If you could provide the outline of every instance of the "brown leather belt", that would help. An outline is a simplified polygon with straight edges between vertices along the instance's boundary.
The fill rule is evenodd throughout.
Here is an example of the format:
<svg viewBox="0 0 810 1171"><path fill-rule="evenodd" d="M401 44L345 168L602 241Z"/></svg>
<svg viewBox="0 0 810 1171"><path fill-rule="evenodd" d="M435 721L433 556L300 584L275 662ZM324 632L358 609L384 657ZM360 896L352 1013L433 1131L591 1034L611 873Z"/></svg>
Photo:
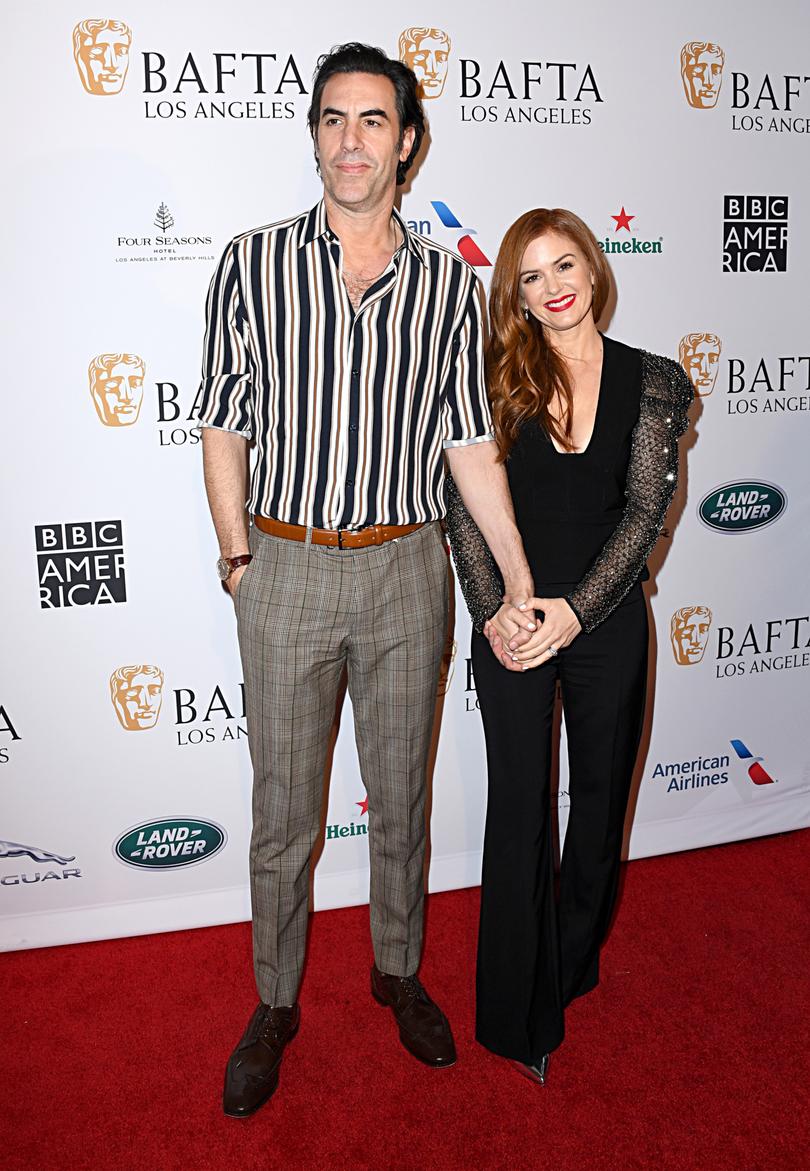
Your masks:
<svg viewBox="0 0 810 1171"><path fill-rule="evenodd" d="M317 528L311 528L311 542L316 545L335 547L342 549L358 549L380 545L389 541L411 534L424 526L424 522L406 525L373 525L358 530L340 529L336 530ZM306 526L291 524L257 514L253 516L254 525L261 531L270 535L300 542L306 542L309 531Z"/></svg>

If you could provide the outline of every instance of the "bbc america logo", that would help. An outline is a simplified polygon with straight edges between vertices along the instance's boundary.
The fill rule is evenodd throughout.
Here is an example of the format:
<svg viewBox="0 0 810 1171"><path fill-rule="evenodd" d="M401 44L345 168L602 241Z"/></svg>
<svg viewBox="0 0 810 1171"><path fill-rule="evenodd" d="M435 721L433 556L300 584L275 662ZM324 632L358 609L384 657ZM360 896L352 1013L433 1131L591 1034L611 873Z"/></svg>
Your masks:
<svg viewBox="0 0 810 1171"><path fill-rule="evenodd" d="M41 608L46 609L83 605L122 603L127 601L122 523L119 519L49 524L35 526L35 537L40 603Z"/></svg>
<svg viewBox="0 0 810 1171"><path fill-rule="evenodd" d="M723 254L722 268L724 272L787 272L788 222L788 197L769 195L725 195L724 200Z"/></svg>

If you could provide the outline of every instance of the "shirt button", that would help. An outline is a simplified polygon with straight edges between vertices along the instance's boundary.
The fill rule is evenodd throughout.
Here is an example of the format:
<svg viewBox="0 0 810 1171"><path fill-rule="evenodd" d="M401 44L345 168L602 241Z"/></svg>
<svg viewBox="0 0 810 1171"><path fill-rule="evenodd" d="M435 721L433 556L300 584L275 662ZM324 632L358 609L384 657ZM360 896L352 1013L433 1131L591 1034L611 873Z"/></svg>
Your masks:
<svg viewBox="0 0 810 1171"><path fill-rule="evenodd" d="M349 425L349 430L352 432L356 432L358 429L358 425L353 423Z"/></svg>
<svg viewBox="0 0 810 1171"><path fill-rule="evenodd" d="M359 369L360 368L356 368L351 370L351 372L354 377L358 377L360 372Z"/></svg>
<svg viewBox="0 0 810 1171"><path fill-rule="evenodd" d="M353 487L354 485L354 480L352 479L347 479L346 482L347 487Z"/></svg>

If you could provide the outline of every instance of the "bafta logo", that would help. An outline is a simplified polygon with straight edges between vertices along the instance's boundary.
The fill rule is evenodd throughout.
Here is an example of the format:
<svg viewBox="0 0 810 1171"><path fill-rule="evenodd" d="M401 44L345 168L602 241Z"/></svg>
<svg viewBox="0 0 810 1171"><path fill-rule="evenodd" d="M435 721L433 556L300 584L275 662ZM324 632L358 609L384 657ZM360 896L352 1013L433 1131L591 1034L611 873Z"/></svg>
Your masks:
<svg viewBox="0 0 810 1171"><path fill-rule="evenodd" d="M689 376L697 396L706 396L711 394L715 386L719 365L719 360L722 347L721 340L716 334L695 332L682 337L679 344L679 362Z"/></svg>
<svg viewBox="0 0 810 1171"><path fill-rule="evenodd" d="M680 62L682 80L687 100L692 108L703 109L715 108L721 87L725 55L723 50L719 45L707 42L693 41L684 45L681 51Z"/></svg>
<svg viewBox="0 0 810 1171"><path fill-rule="evenodd" d="M127 73L132 36L131 29L121 20L87 19L76 25L73 31L73 48L75 60L85 91L94 95L113 95L121 92Z"/></svg>
<svg viewBox="0 0 810 1171"><path fill-rule="evenodd" d="M110 427L130 426L137 421L142 402L145 373L145 363L139 356L131 353L105 353L92 358L88 368L90 392L100 421Z"/></svg>
<svg viewBox="0 0 810 1171"><path fill-rule="evenodd" d="M448 34L441 29L424 27L413 27L403 30L399 38L399 59L412 69L419 84L420 96L424 99L432 99L440 97L444 89L447 73L451 44Z"/></svg>
<svg viewBox="0 0 810 1171"><path fill-rule="evenodd" d="M121 726L127 730L142 730L154 727L159 717L162 701L164 678L162 670L155 665L131 665L118 668L110 677L110 690L112 703Z"/></svg>
<svg viewBox="0 0 810 1171"><path fill-rule="evenodd" d="M712 620L712 611L706 606L697 605L680 608L673 613L670 626L670 638L675 660L680 665L692 665L700 662L704 655Z"/></svg>

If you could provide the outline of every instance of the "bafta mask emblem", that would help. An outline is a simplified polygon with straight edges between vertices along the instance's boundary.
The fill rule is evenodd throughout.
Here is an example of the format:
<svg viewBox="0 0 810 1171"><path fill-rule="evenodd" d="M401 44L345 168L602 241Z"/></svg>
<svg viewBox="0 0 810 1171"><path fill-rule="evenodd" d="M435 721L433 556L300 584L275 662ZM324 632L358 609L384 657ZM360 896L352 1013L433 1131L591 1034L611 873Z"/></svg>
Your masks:
<svg viewBox="0 0 810 1171"><path fill-rule="evenodd" d="M145 730L155 726L159 717L162 701L164 678L163 672L158 666L144 664L120 667L111 674L110 681L111 700L121 726L126 730Z"/></svg>
<svg viewBox="0 0 810 1171"><path fill-rule="evenodd" d="M110 427L130 426L137 421L142 402L145 373L145 363L139 356L131 353L105 353L93 358L88 367L90 393L100 421Z"/></svg>
<svg viewBox="0 0 810 1171"><path fill-rule="evenodd" d="M680 59L681 75L685 93L690 106L697 109L710 109L716 106L721 86L725 56L723 49L717 44L708 42L692 41L682 47Z"/></svg>
<svg viewBox="0 0 810 1171"><path fill-rule="evenodd" d="M403 30L399 38L399 59L412 69L417 79L421 98L426 100L440 97L444 89L447 73L451 44L448 34L441 29L424 27L413 27Z"/></svg>
<svg viewBox="0 0 810 1171"><path fill-rule="evenodd" d="M712 393L716 382L722 345L720 338L714 333L693 332L682 337L679 344L679 361L689 376L697 396L706 396Z"/></svg>
<svg viewBox="0 0 810 1171"><path fill-rule="evenodd" d="M132 31L123 21L102 19L87 19L76 25L73 31L73 44L74 58L85 92L95 95L112 95L121 93L126 77L132 40Z"/></svg>
<svg viewBox="0 0 810 1171"><path fill-rule="evenodd" d="M670 632L671 645L676 662L680 665L692 665L700 662L704 655L712 620L712 613L709 607L698 605L679 608L674 612L671 619Z"/></svg>

